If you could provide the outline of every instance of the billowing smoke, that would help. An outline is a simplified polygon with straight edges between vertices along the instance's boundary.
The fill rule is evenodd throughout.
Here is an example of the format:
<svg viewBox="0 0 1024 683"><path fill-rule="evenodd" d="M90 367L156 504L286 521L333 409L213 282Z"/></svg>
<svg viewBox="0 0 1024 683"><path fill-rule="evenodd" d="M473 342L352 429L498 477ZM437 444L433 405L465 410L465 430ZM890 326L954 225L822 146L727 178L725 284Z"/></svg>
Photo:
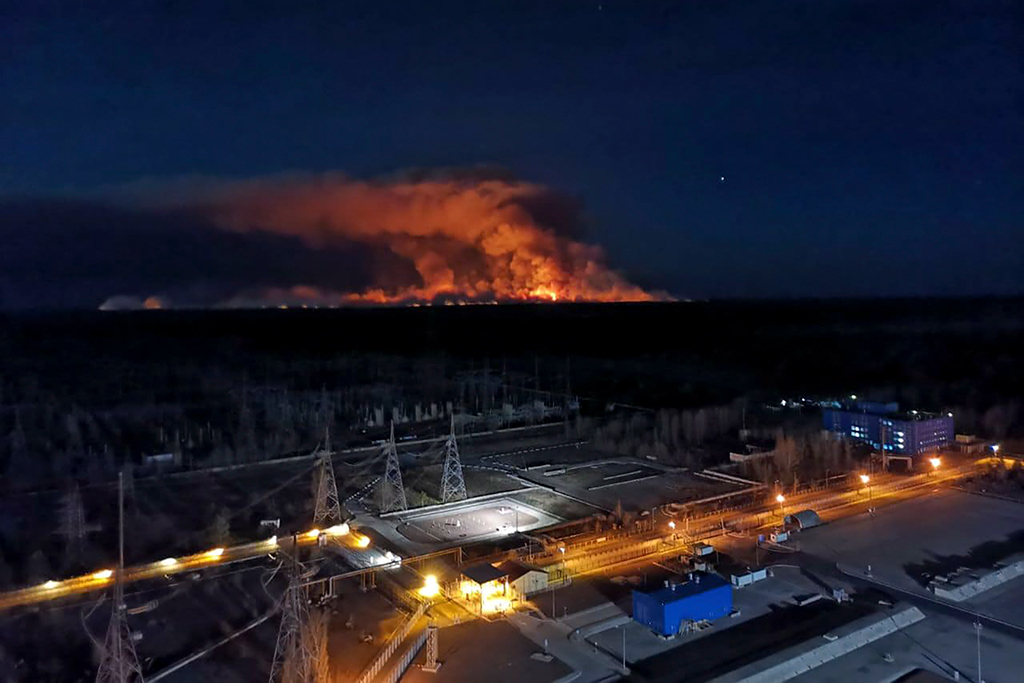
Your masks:
<svg viewBox="0 0 1024 683"><path fill-rule="evenodd" d="M359 244L397 257L410 267L396 267L394 258L382 259L368 286L356 291L333 291L312 280L263 293L273 301L330 304L361 302L388 303L459 301L647 301L656 298L607 267L602 249L575 239L583 227L579 205L539 185L503 179L453 178L398 179L369 182L329 176L311 178L238 182L205 192L191 207L215 224L236 232L260 231L296 237L314 249Z"/></svg>
<svg viewBox="0 0 1024 683"><path fill-rule="evenodd" d="M99 307L110 310L176 307L446 303L518 301L645 301L663 297L646 292L609 267L600 248L583 241L584 223L580 204L539 185L472 171L364 181L334 175L281 177L229 182L208 178L138 183L71 198L0 200L0 308L61 307Z"/></svg>

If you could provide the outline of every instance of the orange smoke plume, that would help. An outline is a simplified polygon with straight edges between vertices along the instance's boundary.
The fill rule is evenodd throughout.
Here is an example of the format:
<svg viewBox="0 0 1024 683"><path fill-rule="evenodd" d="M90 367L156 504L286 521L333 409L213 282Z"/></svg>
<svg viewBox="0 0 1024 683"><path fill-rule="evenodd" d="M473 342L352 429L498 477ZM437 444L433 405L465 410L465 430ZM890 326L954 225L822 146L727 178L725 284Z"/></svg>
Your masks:
<svg viewBox="0 0 1024 683"><path fill-rule="evenodd" d="M581 221L577 207L537 184L493 179L437 179L370 182L329 176L285 181L254 181L231 184L208 196L201 210L223 228L241 232L257 230L297 237L313 249L358 244L386 254L369 284L358 291L325 291L312 282L264 293L275 302L329 305L366 302L383 304L429 302L551 301L585 302L648 301L660 298L632 284L606 265L602 248L574 239ZM394 273L396 260L409 266Z"/></svg>

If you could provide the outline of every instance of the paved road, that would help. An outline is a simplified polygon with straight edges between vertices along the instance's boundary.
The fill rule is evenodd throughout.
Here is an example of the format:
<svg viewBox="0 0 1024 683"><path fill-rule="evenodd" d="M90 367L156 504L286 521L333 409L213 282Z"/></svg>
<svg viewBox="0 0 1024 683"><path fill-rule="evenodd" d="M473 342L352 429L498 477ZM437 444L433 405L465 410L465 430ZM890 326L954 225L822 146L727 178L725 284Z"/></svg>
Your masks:
<svg viewBox="0 0 1024 683"><path fill-rule="evenodd" d="M573 628L555 621L537 618L527 613L520 612L510 615L508 619L523 635L538 645L541 650L547 645L548 652L573 669L578 675L573 680L579 683L594 683L619 678L623 673L621 664L584 641L575 641L568 639Z"/></svg>
<svg viewBox="0 0 1024 683"><path fill-rule="evenodd" d="M325 531L313 530L297 536L279 539L275 537L262 541L221 548L216 548L192 555L166 558L155 562L125 568L123 578L126 583L159 578L268 556L282 549L315 545L321 534L350 548L361 551L370 552L369 538L357 533L350 533L345 524ZM114 578L114 569L99 569L88 574L63 580L51 580L42 584L0 594L0 610L48 601L104 589L112 585Z"/></svg>

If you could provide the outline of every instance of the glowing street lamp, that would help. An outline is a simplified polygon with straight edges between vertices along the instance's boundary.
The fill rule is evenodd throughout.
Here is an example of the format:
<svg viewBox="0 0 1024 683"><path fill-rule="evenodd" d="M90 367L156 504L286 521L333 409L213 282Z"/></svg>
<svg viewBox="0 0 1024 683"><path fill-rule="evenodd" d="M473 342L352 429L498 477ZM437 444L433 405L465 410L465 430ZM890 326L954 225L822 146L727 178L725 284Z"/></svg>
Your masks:
<svg viewBox="0 0 1024 683"><path fill-rule="evenodd" d="M784 505L786 498L781 492L775 498L780 505L780 514L784 521L785 518Z"/></svg>
<svg viewBox="0 0 1024 683"><path fill-rule="evenodd" d="M870 512L870 507L873 500L873 494L872 489L870 483L870 479L869 475L865 474L860 474L859 476L862 483L868 488L869 494L869 510Z"/></svg>
<svg viewBox="0 0 1024 683"><path fill-rule="evenodd" d="M425 578L424 585L418 589L418 593L423 597L432 598L437 596L440 592L440 587L436 575L427 575Z"/></svg>
<svg viewBox="0 0 1024 683"><path fill-rule="evenodd" d="M933 457L928 460L934 470L938 470L941 465L941 458L937 457Z"/></svg>

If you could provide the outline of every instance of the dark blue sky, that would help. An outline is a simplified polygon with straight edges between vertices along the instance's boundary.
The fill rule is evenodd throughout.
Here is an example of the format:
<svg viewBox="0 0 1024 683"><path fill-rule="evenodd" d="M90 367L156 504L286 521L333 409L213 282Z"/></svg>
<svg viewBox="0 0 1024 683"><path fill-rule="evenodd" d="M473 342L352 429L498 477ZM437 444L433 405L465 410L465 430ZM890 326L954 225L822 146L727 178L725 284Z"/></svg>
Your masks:
<svg viewBox="0 0 1024 683"><path fill-rule="evenodd" d="M692 297L1024 293L1024 16L1018 2L881 0L732 1L356 2L39 2L4 3L0 15L0 195L49 196L154 177L194 174L242 178L296 170L370 177L406 169L492 164L581 199L591 225L588 240L604 245L612 263L641 284Z"/></svg>

